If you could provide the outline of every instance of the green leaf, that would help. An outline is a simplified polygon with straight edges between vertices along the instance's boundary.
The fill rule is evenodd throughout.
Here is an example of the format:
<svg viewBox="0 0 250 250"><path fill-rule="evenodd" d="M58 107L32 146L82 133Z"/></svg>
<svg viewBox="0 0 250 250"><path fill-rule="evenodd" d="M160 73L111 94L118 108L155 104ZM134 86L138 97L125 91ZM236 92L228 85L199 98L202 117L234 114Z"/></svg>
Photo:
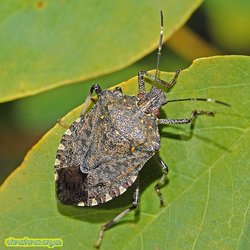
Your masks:
<svg viewBox="0 0 250 250"><path fill-rule="evenodd" d="M45 128L50 129L58 118L63 116L75 107L84 102L90 88L93 83L99 83L102 88L106 89L112 86L132 77L141 70L149 70L156 67L156 51L154 51L141 60L122 70L103 76L77 84L72 84L44 92L40 94L17 100L14 102L15 107L12 113L13 122L19 126L23 131L27 131L35 133L38 133L39 130L46 131ZM160 65L161 69L170 71L179 68L185 68L190 64L175 55L168 49L163 48Z"/></svg>
<svg viewBox="0 0 250 250"><path fill-rule="evenodd" d="M168 93L168 99L190 97L210 97L229 103L231 108L213 103L191 102L169 103L164 107L162 116L175 118L188 117L193 109L212 110L217 112L215 117L198 117L192 131L188 125L176 126L160 126L161 140L160 155L169 166L168 182L162 189L163 196L166 202L165 208L159 208L159 200L154 191L154 186L161 175L160 167L154 159L150 160L144 167L141 173L141 198L140 211L128 215L117 225L105 233L102 249L239 249L250 249L250 234L249 230L250 216L249 211L250 189L249 124L250 58L242 56L223 56L199 59L194 62L191 67L182 72L177 83ZM8 179L1 188L0 196L1 204L0 222L1 226L1 240L9 237L62 238L65 249L92 249L97 237L101 225L111 219L131 204L132 196L132 189L106 204L90 208L78 208L63 206L57 203L55 196L54 177L53 167L57 148L65 129L56 124L27 155L22 164ZM137 94L137 77L121 84L124 91L131 94ZM78 117L81 107L77 107L62 120L68 124ZM174 74L161 73L162 79L170 79Z"/></svg>
<svg viewBox="0 0 250 250"><path fill-rule="evenodd" d="M249 54L250 50L249 46L250 42L250 32L246 32L249 28L250 16L249 17L250 7L250 1L246 0L237 1L219 0L208 0L204 2L206 14L208 18L207 24L211 35L213 40L223 49L229 51L233 53Z"/></svg>
<svg viewBox="0 0 250 250"><path fill-rule="evenodd" d="M73 1L67 2L58 0L52 1L14 1L2 0L0 4L0 9L3 10L0 16L0 27L1 35L0 50L0 103L33 94L63 85L77 82L92 78L122 69L149 53L157 46L160 26L160 16L159 11L163 9L166 27L165 34L165 40L187 20L194 10L198 7L202 0L192 0L184 1L181 5L174 0L166 1L161 0L157 1L151 0L144 1L142 5L131 0L125 1Z"/></svg>

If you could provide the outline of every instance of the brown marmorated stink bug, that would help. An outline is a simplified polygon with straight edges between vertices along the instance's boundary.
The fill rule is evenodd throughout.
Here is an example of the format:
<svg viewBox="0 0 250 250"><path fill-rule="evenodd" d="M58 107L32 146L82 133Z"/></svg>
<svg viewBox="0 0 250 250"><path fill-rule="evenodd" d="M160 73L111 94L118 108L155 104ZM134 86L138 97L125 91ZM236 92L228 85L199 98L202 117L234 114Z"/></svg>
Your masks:
<svg viewBox="0 0 250 250"><path fill-rule="evenodd" d="M158 68L161 52L163 33L163 15L161 10L161 27L156 72L154 76L145 71L139 71L138 76L139 93L136 97L123 94L122 89L118 87L113 90L102 90L98 84L93 85L83 107L80 117L72 123L66 131L62 138L56 154L55 169L56 195L58 199L61 203L66 205L87 206L95 206L101 203L105 203L122 194L134 183L136 187L134 192L132 205L103 226L100 231L99 238L96 244L96 248L100 246L104 231L111 227L119 220L138 206L139 200L139 181L138 175L140 171L145 164L151 157L155 156L162 168L163 174L155 188L160 200L160 204L163 205L163 201L160 188L163 184L168 171L168 167L160 157L154 154L160 149L160 137L158 129L158 124L187 124L192 122L194 118L200 115L206 115L213 116L215 112L194 110L191 114L190 118L178 119L158 119L159 111L162 106L172 101L184 101L191 100L215 102L226 105L225 103L211 99L199 98L190 98L167 101L166 97L161 89L155 87L156 82L168 88L172 88L181 70L177 70L174 77L170 82L166 82L158 78ZM98 100L90 111L85 114L89 102L94 91L98 95ZM154 80L154 84L151 88L149 92L146 92L145 87L144 76Z"/></svg>

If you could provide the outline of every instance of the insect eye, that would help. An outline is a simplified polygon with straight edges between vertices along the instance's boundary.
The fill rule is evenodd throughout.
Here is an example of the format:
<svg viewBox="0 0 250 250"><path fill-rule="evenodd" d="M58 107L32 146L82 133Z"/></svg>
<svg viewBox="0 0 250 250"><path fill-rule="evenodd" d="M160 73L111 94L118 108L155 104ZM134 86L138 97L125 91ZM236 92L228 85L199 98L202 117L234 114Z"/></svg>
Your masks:
<svg viewBox="0 0 250 250"><path fill-rule="evenodd" d="M160 116L160 109L156 109L152 111L152 115L153 114L157 117L159 118Z"/></svg>
<svg viewBox="0 0 250 250"><path fill-rule="evenodd" d="M140 93L136 96L140 99L142 99L145 95L145 93Z"/></svg>

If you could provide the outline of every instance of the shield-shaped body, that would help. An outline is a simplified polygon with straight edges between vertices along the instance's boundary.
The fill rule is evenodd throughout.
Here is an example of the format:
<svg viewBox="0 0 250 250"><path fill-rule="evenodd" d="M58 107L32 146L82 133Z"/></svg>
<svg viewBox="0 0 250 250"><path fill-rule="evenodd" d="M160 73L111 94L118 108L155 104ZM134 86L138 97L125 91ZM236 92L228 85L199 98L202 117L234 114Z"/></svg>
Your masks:
<svg viewBox="0 0 250 250"><path fill-rule="evenodd" d="M153 115L144 113L138 105L138 97L125 95L119 91L113 90L102 91L97 102L89 112L72 123L63 136L56 155L55 172L57 196L61 203L70 205L87 206L92 206L106 202L126 191L128 187L132 185L141 169L160 147L160 139L157 118Z"/></svg>

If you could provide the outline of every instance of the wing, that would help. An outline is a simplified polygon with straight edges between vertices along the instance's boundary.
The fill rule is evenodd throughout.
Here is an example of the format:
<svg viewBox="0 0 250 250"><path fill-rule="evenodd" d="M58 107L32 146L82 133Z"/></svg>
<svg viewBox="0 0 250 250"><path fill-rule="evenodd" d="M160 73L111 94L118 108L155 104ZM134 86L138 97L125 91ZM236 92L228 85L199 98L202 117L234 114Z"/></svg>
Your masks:
<svg viewBox="0 0 250 250"><path fill-rule="evenodd" d="M116 159L116 161L111 161L100 164L98 167L87 176L88 190L88 195L87 200L81 202L79 205L83 205L92 206L96 205L100 203L104 203L110 200L115 197L120 195L126 191L128 187L134 183L137 178L139 170L143 167L144 163L152 156L147 153L140 154L138 158L136 155L131 155L120 159Z"/></svg>
<svg viewBox="0 0 250 250"><path fill-rule="evenodd" d="M87 184L86 179L87 175L81 171L80 167L87 153L92 142L91 136L96 124L96 114L99 110L97 109L100 107L95 105L85 116L79 118L71 124L71 126L67 129L62 138L59 146L57 151L55 163L55 172L56 190L57 196L60 202L64 204L72 205L77 204L79 199L87 199Z"/></svg>

